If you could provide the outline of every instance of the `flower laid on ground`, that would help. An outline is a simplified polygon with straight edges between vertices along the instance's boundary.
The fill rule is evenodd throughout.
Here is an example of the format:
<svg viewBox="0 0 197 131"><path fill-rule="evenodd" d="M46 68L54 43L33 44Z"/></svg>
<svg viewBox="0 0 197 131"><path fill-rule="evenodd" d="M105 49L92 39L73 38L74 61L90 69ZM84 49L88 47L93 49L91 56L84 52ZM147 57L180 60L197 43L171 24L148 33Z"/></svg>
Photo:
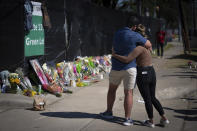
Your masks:
<svg viewBox="0 0 197 131"><path fill-rule="evenodd" d="M103 79L103 73L107 73L110 71L111 67L111 60L110 62L111 55L107 55L109 56L85 57L78 57L72 62L66 62L64 61L53 65L44 63L42 67L40 65L38 60L36 59L30 60L30 64L32 65L33 69L33 70L25 73L23 69L20 67L16 69L15 73L11 73L9 76L9 80L7 81L11 83L12 90L13 90L17 91L15 93L19 92L24 95L29 96L33 96L38 93L40 88L37 88L39 84L41 84L42 92L47 91L56 95L57 96L61 96L61 93L70 93L73 91L70 91L68 87L81 87L90 85L92 82L92 80L99 79ZM33 85L32 86L31 81L35 84L37 85ZM28 73L28 76L24 75Z"/></svg>
<svg viewBox="0 0 197 131"><path fill-rule="evenodd" d="M9 78L10 83L19 85L20 83L19 75L16 73L10 73Z"/></svg>
<svg viewBox="0 0 197 131"><path fill-rule="evenodd" d="M11 86L11 88L6 91L9 93L17 93L17 90L19 86L21 81L20 80L19 75L16 73L10 73L8 78Z"/></svg>
<svg viewBox="0 0 197 131"><path fill-rule="evenodd" d="M37 93L37 92L33 90L28 89L24 89L23 92L24 95L27 96L32 97L38 94Z"/></svg>
<svg viewBox="0 0 197 131"><path fill-rule="evenodd" d="M9 80L11 84L11 90L8 92L13 93L18 93L19 90L20 92L22 88L22 93L23 95L31 97L37 94L37 92L33 90L32 86L31 89L26 87L26 86L20 79L19 74L15 73L10 73L9 78ZM27 79L26 77L25 79ZM21 89L18 89L19 88Z"/></svg>

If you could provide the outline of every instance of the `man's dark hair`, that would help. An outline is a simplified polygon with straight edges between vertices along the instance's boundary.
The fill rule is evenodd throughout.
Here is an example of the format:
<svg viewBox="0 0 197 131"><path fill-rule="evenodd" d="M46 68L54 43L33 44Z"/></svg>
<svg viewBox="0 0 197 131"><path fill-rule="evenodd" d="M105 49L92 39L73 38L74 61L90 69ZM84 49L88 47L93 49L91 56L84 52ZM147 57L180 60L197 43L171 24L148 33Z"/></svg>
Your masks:
<svg viewBox="0 0 197 131"><path fill-rule="evenodd" d="M138 16L132 16L130 17L129 17L127 21L126 26L131 28L132 26L140 24L140 22L138 18L136 17Z"/></svg>

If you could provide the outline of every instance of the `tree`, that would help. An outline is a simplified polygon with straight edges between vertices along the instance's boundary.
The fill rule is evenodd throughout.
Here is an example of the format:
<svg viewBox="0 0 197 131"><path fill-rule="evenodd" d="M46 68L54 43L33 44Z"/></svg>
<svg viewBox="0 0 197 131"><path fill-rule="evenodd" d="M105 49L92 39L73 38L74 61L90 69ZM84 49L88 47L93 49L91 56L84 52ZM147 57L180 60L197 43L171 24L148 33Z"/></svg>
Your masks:
<svg viewBox="0 0 197 131"><path fill-rule="evenodd" d="M182 1L180 0L178 0L179 9L180 15L181 24L182 28L182 35L184 47L184 53L187 54L187 50L190 54L191 53L189 40L188 35L188 28L187 30L185 15L183 9Z"/></svg>
<svg viewBox="0 0 197 131"><path fill-rule="evenodd" d="M193 19L193 24L194 34L197 35L196 21L196 13L195 6L195 1L197 4L197 1L197 0L191 0L192 4L190 5L192 5L192 9ZM197 5L196 3L196 7Z"/></svg>
<svg viewBox="0 0 197 131"><path fill-rule="evenodd" d="M164 19L166 24L166 27L169 28L174 29L178 29L179 27L179 19L181 22L182 36L185 49L185 53L187 50L190 54L190 46L188 36L188 28L193 28L195 31L196 27L196 19L194 6L195 0L190 0L189 4L188 5L188 0L122 0L122 6L118 8L119 9L117 10L129 11L140 16L146 16L147 9L150 16L155 18L155 14L157 14L157 18L160 19ZM118 9L116 7L118 0L91 0L98 4L99 3L108 8L109 8ZM189 14L194 14L192 15L187 15ZM113 2L113 7L112 5ZM190 9L192 8L193 10Z"/></svg>

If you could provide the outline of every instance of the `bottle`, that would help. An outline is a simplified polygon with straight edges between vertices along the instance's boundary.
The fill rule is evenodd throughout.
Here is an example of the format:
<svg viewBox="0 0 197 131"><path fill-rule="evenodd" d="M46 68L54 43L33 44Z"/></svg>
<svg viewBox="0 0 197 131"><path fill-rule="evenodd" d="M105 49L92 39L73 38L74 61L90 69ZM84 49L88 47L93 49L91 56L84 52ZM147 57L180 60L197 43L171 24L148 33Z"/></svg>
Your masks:
<svg viewBox="0 0 197 131"><path fill-rule="evenodd" d="M76 87L76 83L75 80L72 80L72 86L75 87Z"/></svg>
<svg viewBox="0 0 197 131"><path fill-rule="evenodd" d="M40 96L41 92L41 85L39 85L38 88L38 93Z"/></svg>
<svg viewBox="0 0 197 131"><path fill-rule="evenodd" d="M18 85L17 86L17 94L22 94L22 91Z"/></svg>
<svg viewBox="0 0 197 131"><path fill-rule="evenodd" d="M7 85L3 84L1 90L2 93L5 93L6 86Z"/></svg>

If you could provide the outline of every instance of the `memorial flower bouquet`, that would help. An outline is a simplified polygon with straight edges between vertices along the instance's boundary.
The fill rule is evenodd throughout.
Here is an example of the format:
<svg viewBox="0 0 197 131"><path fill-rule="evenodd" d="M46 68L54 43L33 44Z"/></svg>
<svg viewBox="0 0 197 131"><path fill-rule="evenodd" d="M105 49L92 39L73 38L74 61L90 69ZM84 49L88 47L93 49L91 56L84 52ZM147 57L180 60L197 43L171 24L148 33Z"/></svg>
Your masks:
<svg viewBox="0 0 197 131"><path fill-rule="evenodd" d="M20 85L20 81L19 76L17 73L10 73L9 78L10 83L13 84Z"/></svg>
<svg viewBox="0 0 197 131"><path fill-rule="evenodd" d="M10 93L16 93L20 91L20 93L22 88L22 91L23 95L32 97L33 96L37 94L37 92L33 90L31 84L29 88L27 88L27 87L21 80L19 76L19 74L15 73L10 73L9 77L10 85L11 83L11 88ZM30 83L30 81L28 81L29 80L26 76L25 80L27 79L29 85Z"/></svg>
<svg viewBox="0 0 197 131"><path fill-rule="evenodd" d="M10 81L11 89L7 92L13 93L17 93L17 90L20 85L20 81L21 82L19 78L19 75L16 73L10 73L9 76L9 83Z"/></svg>
<svg viewBox="0 0 197 131"><path fill-rule="evenodd" d="M50 83L52 83L56 80L54 80L52 75L52 71L50 67L49 68L45 62L42 66L44 72L47 79Z"/></svg>
<svg viewBox="0 0 197 131"><path fill-rule="evenodd" d="M59 77L62 81L65 81L63 71L64 73L64 63L62 61L61 63L57 63L56 65L56 69L58 73Z"/></svg>
<svg viewBox="0 0 197 131"><path fill-rule="evenodd" d="M20 85L21 85L23 89L34 90L35 90L32 85L28 77L24 75L24 72L22 68L20 67L16 69L15 72L16 73L18 74L18 78L20 79Z"/></svg>
<svg viewBox="0 0 197 131"><path fill-rule="evenodd" d="M46 90L55 95L59 97L60 96L61 96L62 91L63 91L61 86L59 84L59 77L57 71L54 67L51 67L47 66L46 62L42 67L46 77L49 83L49 85L48 85Z"/></svg>
<svg viewBox="0 0 197 131"><path fill-rule="evenodd" d="M91 68L89 65L89 62L87 58L85 58L82 60L82 64L81 71L83 75L83 79L89 79L92 73Z"/></svg>

